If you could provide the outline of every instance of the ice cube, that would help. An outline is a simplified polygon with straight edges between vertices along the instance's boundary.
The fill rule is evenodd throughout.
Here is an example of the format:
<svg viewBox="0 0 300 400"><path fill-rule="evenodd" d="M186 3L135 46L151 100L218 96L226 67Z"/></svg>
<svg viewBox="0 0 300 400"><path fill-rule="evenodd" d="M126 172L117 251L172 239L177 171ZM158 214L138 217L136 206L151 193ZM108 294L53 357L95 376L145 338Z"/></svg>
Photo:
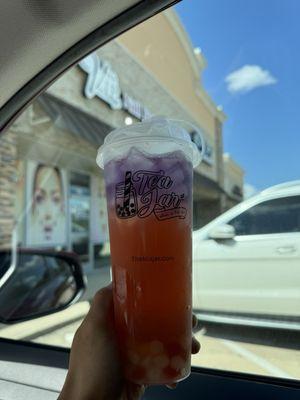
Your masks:
<svg viewBox="0 0 300 400"><path fill-rule="evenodd" d="M133 172L140 170L154 171L155 170L155 166L153 162L152 157L148 157L147 155L133 147L128 154L127 158L123 160L123 163L124 167Z"/></svg>
<svg viewBox="0 0 300 400"><path fill-rule="evenodd" d="M111 161L105 165L104 174L105 178L105 182L107 186L114 185L114 186L124 180L124 173L122 170L122 164L119 160L115 161L111 160L113 161Z"/></svg>
<svg viewBox="0 0 300 400"><path fill-rule="evenodd" d="M172 188L176 185L177 185L184 181L185 177L184 171L182 167L182 164L176 162L175 164L169 167L167 167L166 171L166 175L169 175L171 178L173 182L173 184Z"/></svg>

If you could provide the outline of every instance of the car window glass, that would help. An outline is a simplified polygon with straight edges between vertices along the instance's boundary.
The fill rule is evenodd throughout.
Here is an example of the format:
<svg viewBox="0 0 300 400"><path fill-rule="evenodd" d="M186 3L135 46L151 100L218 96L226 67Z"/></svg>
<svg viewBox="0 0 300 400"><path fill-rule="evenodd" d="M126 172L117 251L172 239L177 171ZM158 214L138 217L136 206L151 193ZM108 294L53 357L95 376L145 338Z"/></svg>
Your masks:
<svg viewBox="0 0 300 400"><path fill-rule="evenodd" d="M36 249L47 252L62 251L76 253L88 286L81 299L57 316L47 316L8 326L0 324L0 337L11 338L70 348L76 330L87 313L95 292L111 282L111 247L108 224L107 198L103 172L96 163L97 152L112 129L133 125L158 115L185 122L185 130L204 157L193 173L193 291L193 311L200 321L194 333L201 343L201 352L191 358L194 366L295 379L300 379L300 229L299 130L300 125L299 32L300 3L292 0L254 1L242 2L235 0L185 0L126 32L85 57L60 77L33 101L0 137L0 310L20 317L25 308L30 312L38 305L42 308L60 305L74 297L76 286L65 263L57 259L24 255L18 259L18 269L11 260L11 249ZM123 216L136 210L133 192L128 192L129 207L121 210L120 199L125 192L124 186L119 188L115 205ZM189 183L182 168L176 168L176 175L183 185ZM11 272L19 285L12 287L7 278ZM116 247L125 249L129 237ZM216 236L207 240L212 225ZM184 290L182 282L178 280L178 294ZM48 290L40 291L41 284L46 281ZM253 241L243 237L247 235L257 235ZM154 269L148 258L144 266ZM166 259L158 259L162 269ZM31 331L30 339L22 332Z"/></svg>
<svg viewBox="0 0 300 400"><path fill-rule="evenodd" d="M248 235L267 234L300 232L300 196L288 196L290 197L276 199L263 202L247 210L228 222L235 228L236 235Z"/></svg>

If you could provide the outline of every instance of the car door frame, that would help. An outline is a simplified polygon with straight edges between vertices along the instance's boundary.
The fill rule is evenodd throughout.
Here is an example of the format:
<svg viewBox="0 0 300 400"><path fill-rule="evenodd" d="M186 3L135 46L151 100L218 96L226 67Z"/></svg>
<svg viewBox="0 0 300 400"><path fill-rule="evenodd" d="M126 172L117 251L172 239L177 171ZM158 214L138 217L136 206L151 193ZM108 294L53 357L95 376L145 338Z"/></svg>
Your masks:
<svg viewBox="0 0 300 400"><path fill-rule="evenodd" d="M58 78L71 67L78 63L83 58L111 40L149 18L181 1L182 0L143 0L129 8L86 36L62 54L41 71L8 100L0 110L0 136L15 120L22 112L37 96L43 92Z"/></svg>
<svg viewBox="0 0 300 400"><path fill-rule="evenodd" d="M208 400L212 399L225 400L243 397L243 400L279 400L283 399L294 400L298 400L300 393L300 381L278 378L228 371L198 367L192 367L191 375L185 380L179 384L176 390L170 390L163 386L155 386L147 388L145 395L143 397L144 400L154 400L182 399L188 396L189 400L198 400L200 395L202 400ZM43 366L57 368L65 372L67 371L69 362L70 350L52 346L29 342L20 342L13 340L0 338L0 348L1 360L9 362L29 364L36 367ZM51 372L56 372L49 370L49 379L51 382ZM21 383L16 379L16 384Z"/></svg>

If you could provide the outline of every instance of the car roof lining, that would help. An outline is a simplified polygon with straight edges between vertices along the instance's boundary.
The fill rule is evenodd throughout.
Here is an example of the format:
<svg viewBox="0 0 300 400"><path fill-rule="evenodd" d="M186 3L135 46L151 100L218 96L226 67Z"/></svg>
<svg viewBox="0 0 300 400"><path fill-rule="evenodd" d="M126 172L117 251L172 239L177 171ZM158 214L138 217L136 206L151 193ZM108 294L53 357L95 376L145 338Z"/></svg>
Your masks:
<svg viewBox="0 0 300 400"><path fill-rule="evenodd" d="M118 15L113 14L112 18L108 18L103 24L78 40L74 45L69 46L55 58L50 60L48 56L44 58L44 62L45 66L39 70L35 68L32 72L32 76L24 75L8 92L7 85L13 83L11 74L7 74L5 69L1 62L2 55L0 59L0 81L1 85L0 110L0 133L9 126L20 112L40 93L44 91L54 80L70 67L75 64L82 58L121 33L177 2L179 0L146 0L137 2L132 0L126 2L127 6L122 8ZM105 3L110 1L101 1L102 7L105 7ZM54 3L60 3L60 0L55 0ZM9 62L13 63L13 56ZM89 0L88 5L94 1ZM77 3L77 0L71 1ZM46 37L43 39L47 42Z"/></svg>

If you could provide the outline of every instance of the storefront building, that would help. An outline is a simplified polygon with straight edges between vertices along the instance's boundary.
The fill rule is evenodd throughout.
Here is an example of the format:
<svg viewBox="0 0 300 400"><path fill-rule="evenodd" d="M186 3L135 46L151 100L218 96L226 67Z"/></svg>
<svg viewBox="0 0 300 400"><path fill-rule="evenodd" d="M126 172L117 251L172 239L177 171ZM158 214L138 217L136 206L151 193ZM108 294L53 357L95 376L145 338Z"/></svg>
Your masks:
<svg viewBox="0 0 300 400"><path fill-rule="evenodd" d="M242 200L243 174L239 166L230 159L236 171L232 174L227 158L223 157L222 126L226 116L212 101L201 84L201 73L207 64L200 51L192 48L188 37L174 12L167 11L131 30L87 57L58 80L25 111L1 140L0 148L1 156L0 189L1 215L0 246L7 246L12 239L21 246L58 247L77 251L88 268L98 267L100 258L109 255L108 232L105 193L102 172L95 163L96 153L108 132L115 128L143 120L153 115L160 115L189 122L188 129L193 141L201 148L202 144L198 131L205 142L205 153L203 161L194 173L194 229L199 228L230 206ZM227 182L232 178L238 188L232 195L232 187ZM230 177L226 178L227 171Z"/></svg>
<svg viewBox="0 0 300 400"><path fill-rule="evenodd" d="M232 159L228 153L223 154L224 174L224 190L226 194L226 201L225 208L228 209L232 207L238 203L243 200L243 192L244 172L240 166Z"/></svg>

